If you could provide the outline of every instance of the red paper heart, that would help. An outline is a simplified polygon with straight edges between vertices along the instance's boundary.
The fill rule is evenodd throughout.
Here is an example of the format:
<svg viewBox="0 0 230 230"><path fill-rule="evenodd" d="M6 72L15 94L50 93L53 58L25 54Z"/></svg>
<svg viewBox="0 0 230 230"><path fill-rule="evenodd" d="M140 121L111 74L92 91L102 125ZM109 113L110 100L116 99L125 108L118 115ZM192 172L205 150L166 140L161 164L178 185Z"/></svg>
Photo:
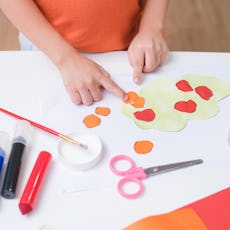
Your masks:
<svg viewBox="0 0 230 230"><path fill-rule="evenodd" d="M204 86L199 86L195 88L195 92L203 99L205 100L209 100L213 95L213 93L208 87Z"/></svg>
<svg viewBox="0 0 230 230"><path fill-rule="evenodd" d="M180 101L176 103L175 102L174 108L179 111L183 112L192 113L196 110L196 106L197 106L195 102L191 100L187 100L189 101Z"/></svg>
<svg viewBox="0 0 230 230"><path fill-rule="evenodd" d="M185 92L192 91L193 91L193 90L188 81L184 80L181 80L177 82L176 85L178 89Z"/></svg>
<svg viewBox="0 0 230 230"><path fill-rule="evenodd" d="M147 121L151 121L155 119L155 114L153 110L151 109L146 109L142 111L138 111L134 113L135 118L139 120Z"/></svg>

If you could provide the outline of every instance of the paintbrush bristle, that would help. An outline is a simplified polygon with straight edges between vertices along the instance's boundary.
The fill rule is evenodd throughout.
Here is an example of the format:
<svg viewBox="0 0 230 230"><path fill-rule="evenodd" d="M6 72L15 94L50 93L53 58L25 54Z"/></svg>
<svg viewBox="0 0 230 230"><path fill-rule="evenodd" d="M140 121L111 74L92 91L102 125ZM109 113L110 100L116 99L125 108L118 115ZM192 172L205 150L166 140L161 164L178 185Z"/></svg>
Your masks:
<svg viewBox="0 0 230 230"><path fill-rule="evenodd" d="M62 134L57 135L64 140L68 142L76 145L86 150L88 147L88 146L82 143L81 143L74 139L70 137L66 136Z"/></svg>

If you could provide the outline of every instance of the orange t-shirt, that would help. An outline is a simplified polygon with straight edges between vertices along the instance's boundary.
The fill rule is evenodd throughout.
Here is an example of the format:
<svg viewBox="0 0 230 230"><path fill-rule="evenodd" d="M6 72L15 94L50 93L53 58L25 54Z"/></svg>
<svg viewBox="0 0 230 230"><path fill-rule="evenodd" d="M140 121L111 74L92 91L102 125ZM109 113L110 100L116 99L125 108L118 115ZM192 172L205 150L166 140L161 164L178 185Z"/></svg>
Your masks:
<svg viewBox="0 0 230 230"><path fill-rule="evenodd" d="M137 32L139 24L142 9L144 4L144 0L68 0L61 1L53 0L36 0L36 2L41 11L54 28L71 44L78 50L89 52L102 52L116 50L124 50L128 48L129 44Z"/></svg>

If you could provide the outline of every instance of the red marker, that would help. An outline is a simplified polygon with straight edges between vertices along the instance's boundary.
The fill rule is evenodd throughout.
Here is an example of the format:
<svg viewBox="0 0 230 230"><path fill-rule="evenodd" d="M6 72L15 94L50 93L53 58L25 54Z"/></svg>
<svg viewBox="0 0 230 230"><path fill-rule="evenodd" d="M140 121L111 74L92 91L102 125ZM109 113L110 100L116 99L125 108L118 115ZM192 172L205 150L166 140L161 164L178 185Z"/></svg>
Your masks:
<svg viewBox="0 0 230 230"><path fill-rule="evenodd" d="M49 152L45 151L41 151L39 155L33 168L22 195L19 203L19 207L22 214L26 214L32 210L33 209L33 205L35 200L41 183L48 165L51 159L51 155Z"/></svg>

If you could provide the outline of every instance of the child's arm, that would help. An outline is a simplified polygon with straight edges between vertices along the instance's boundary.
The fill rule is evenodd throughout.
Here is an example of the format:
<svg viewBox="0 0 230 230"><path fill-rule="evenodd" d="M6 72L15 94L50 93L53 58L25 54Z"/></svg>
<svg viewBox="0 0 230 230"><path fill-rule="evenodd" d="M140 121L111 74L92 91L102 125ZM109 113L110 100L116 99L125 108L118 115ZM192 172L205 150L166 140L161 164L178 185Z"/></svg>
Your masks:
<svg viewBox="0 0 230 230"><path fill-rule="evenodd" d="M133 67L134 71L134 81L137 83L141 82L142 72L150 72L160 65L164 62L168 52L168 48L164 37L165 21L168 5L168 0L147 0L145 6L140 24L138 33L131 43L128 50L129 59L130 63Z"/></svg>
<svg viewBox="0 0 230 230"><path fill-rule="evenodd" d="M103 68L87 58L81 55L70 45L63 38L49 23L40 11L36 4L31 0L0 0L0 8L13 24L41 50L48 56L61 72L63 82L72 101L76 104L85 103L83 104L89 105L96 101L101 100L102 97L101 86L122 99L125 99L126 95L124 91L114 82L111 79L109 73L104 70Z"/></svg>

